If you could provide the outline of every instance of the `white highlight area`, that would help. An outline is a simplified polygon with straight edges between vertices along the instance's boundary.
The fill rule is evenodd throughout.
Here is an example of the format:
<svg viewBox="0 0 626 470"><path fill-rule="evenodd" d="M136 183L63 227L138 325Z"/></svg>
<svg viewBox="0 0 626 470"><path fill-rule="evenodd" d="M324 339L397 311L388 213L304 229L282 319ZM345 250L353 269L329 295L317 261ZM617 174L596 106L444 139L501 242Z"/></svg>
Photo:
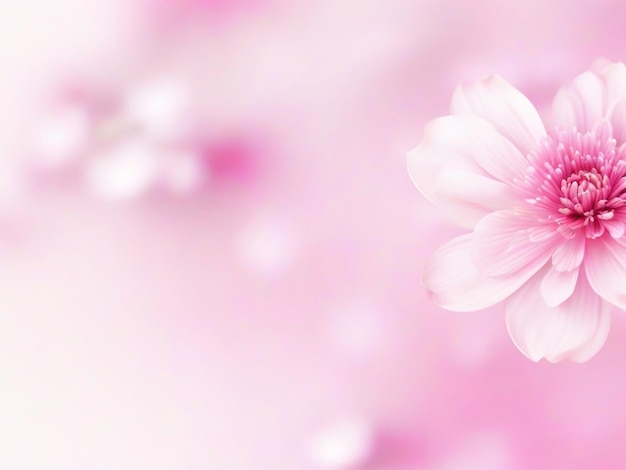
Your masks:
<svg viewBox="0 0 626 470"><path fill-rule="evenodd" d="M335 470L345 470L358 468L366 463L373 456L375 443L375 431L369 423L359 418L345 418L338 421L327 428L320 431L313 439L310 445L309 454L313 463L324 469Z"/></svg>

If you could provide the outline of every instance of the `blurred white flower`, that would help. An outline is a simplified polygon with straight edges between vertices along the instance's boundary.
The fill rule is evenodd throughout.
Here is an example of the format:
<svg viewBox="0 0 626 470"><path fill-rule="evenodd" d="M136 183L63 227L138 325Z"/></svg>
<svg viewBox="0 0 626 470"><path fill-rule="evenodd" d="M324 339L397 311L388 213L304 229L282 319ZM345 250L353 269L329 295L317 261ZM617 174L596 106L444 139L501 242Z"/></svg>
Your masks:
<svg viewBox="0 0 626 470"><path fill-rule="evenodd" d="M71 168L76 169L86 188L95 195L107 199L123 199L140 197L154 190L164 190L171 193L184 194L197 188L206 181L208 167L202 164L204 145L199 131L200 121L192 104L191 91L184 81L173 77L158 77L138 83L128 91L119 93L112 106L101 109L102 97L95 95L77 100L63 102L44 119L35 135L34 144L30 152L37 169L49 172Z"/></svg>

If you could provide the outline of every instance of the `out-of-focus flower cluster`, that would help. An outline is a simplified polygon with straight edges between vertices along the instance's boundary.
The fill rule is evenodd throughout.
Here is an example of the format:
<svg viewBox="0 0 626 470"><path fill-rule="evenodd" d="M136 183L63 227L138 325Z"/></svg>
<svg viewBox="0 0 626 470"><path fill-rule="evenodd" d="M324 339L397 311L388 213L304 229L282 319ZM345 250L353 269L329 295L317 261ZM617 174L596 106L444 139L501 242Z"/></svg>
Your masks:
<svg viewBox="0 0 626 470"><path fill-rule="evenodd" d="M67 96L62 97L42 122L40 131L35 131L32 153L34 171L48 172L73 169L78 170L86 187L96 195L106 198L126 198L140 195L156 188L165 189L175 193L188 192L196 188L208 178L202 161L203 153L200 124L195 117L189 91L183 83L171 78L159 78L152 82L142 83L122 97L108 98L69 91Z"/></svg>
<svg viewBox="0 0 626 470"><path fill-rule="evenodd" d="M10 470L89 469L236 469L497 470L619 468L623 460L621 399L626 388L621 369L624 325L617 314L605 348L585 366L534 364L521 357L506 337L502 317L495 309L461 317L432 306L419 282L426 256L453 233L435 210L415 195L404 160L428 120L445 113L455 84L499 72L545 110L558 85L588 66L595 57L623 60L622 5L614 2L571 2L431 1L144 0L42 1L38 5L10 0L0 7L7 24L0 50L0 149L0 202L19 217L0 216L0 468Z"/></svg>

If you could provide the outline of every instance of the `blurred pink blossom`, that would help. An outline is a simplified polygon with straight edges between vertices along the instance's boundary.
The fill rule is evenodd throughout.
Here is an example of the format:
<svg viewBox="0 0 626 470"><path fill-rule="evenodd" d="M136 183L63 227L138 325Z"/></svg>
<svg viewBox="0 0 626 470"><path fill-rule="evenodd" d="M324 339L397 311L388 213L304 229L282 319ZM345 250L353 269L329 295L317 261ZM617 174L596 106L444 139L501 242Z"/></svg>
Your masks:
<svg viewBox="0 0 626 470"><path fill-rule="evenodd" d="M435 120L428 126L423 143L409 155L409 171L414 182L421 191L459 224L473 231L449 241L435 253L426 267L424 281L435 302L451 310L464 311L482 309L508 298L505 307L508 330L514 342L525 355L536 361L545 358L554 363L566 358L579 362L586 361L596 354L607 338L612 307L626 308L623 286L626 281L626 240L624 236L626 217L626 66L619 63L600 65L576 78L571 85L560 90L554 100L551 119L545 125L530 100L497 75L485 81L458 88L452 100L452 115Z"/></svg>
<svg viewBox="0 0 626 470"><path fill-rule="evenodd" d="M140 83L124 92L110 96L102 92L71 91L63 94L51 107L48 117L41 119L30 153L32 166L40 172L53 174L60 170L75 170L88 190L97 196L109 199L137 197L157 189L165 190L172 193L185 193L195 189L207 181L209 167L203 163L205 147L200 126L200 120L194 109L190 92L184 81L174 77L159 77Z"/></svg>

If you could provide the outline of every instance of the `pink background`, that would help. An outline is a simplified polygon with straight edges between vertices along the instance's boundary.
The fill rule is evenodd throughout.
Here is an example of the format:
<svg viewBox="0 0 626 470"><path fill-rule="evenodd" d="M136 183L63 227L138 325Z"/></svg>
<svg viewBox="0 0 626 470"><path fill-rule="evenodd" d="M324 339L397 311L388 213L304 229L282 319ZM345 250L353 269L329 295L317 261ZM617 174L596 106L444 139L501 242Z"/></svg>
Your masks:
<svg viewBox="0 0 626 470"><path fill-rule="evenodd" d="M0 5L3 39L0 45L0 145L3 165L0 189L0 466L1 470L304 470L313 469L432 470L625 469L626 323L618 311L606 346L589 364L534 364L520 354L508 338L501 308L462 315L444 311L429 302L419 281L425 258L457 232L419 194L408 178L404 154L419 142L425 123L446 112L455 84L499 73L545 110L558 87L589 67L597 57L626 61L626 3L613 1L230 0L44 0L40 2L9 0ZM156 80L170 80L186 89L189 105L165 123L193 121L195 130L175 142L197 156L197 186L182 192L130 182L131 196L105 198L82 183L83 163L93 149L90 142L60 166L40 165L37 143L45 127L60 122L59 109L77 100L96 119L113 114L128 93ZM157 138L153 151L170 148Z"/></svg>

